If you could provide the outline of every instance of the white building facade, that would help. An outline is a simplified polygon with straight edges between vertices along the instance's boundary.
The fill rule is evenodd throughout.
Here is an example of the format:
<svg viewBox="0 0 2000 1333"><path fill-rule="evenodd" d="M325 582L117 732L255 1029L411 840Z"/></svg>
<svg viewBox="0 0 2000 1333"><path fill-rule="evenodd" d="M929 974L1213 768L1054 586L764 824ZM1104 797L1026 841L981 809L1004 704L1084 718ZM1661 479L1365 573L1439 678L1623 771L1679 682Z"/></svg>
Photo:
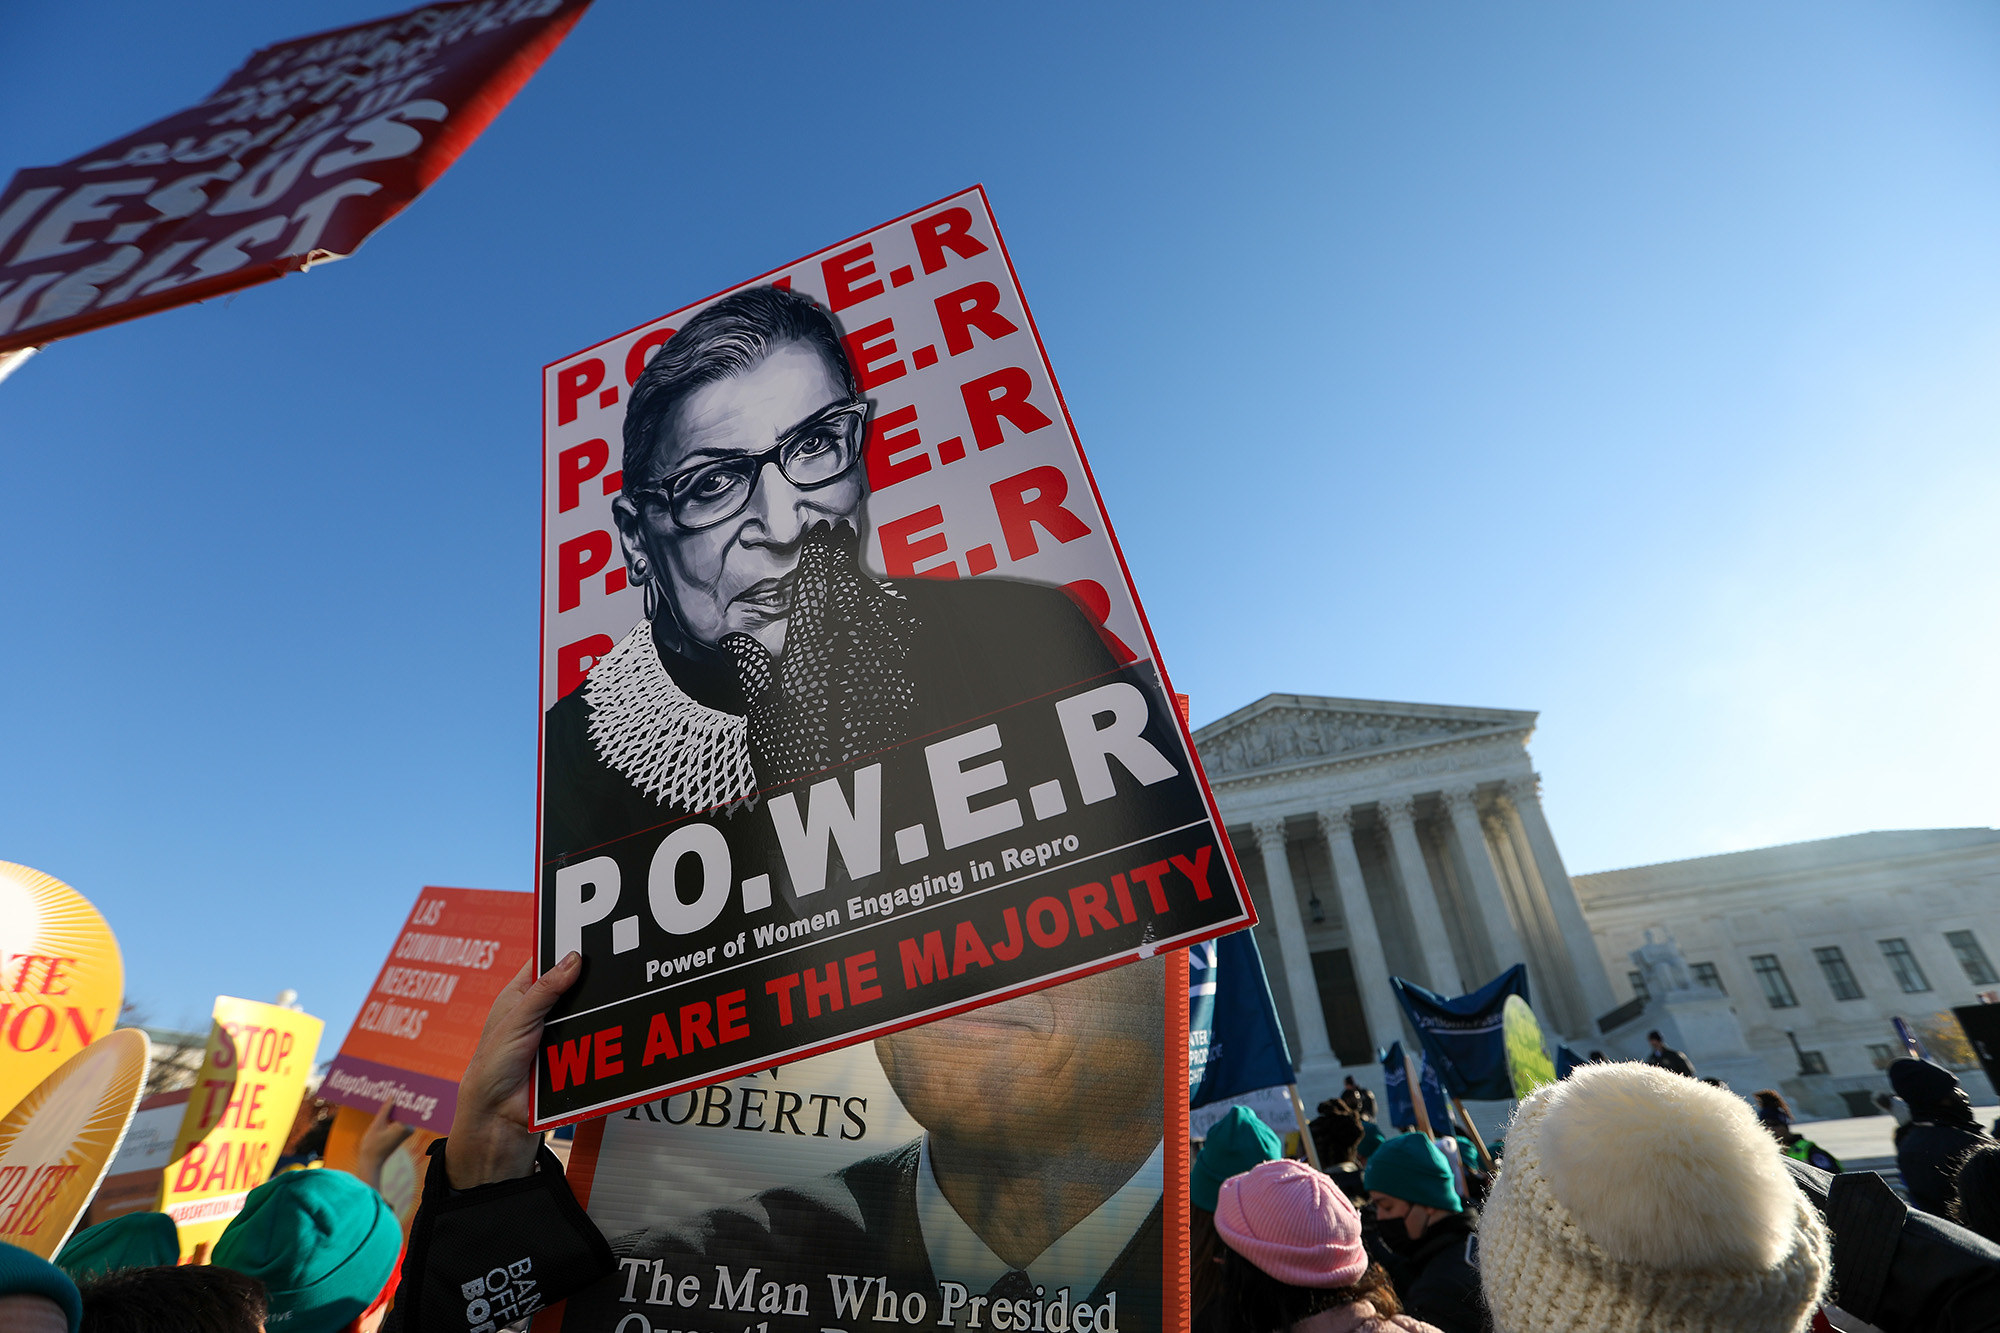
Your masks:
<svg viewBox="0 0 2000 1333"><path fill-rule="evenodd" d="M1599 1017L1620 1004L1541 807L1538 782L1526 746L1538 715L1532 712L1272 694L1195 732L1195 741L1260 917L1256 932L1308 1105L1339 1090L1343 1073L1377 1086L1375 1051L1407 1037L1388 979L1393 973L1448 995L1476 988L1516 963L1526 963L1534 1009L1551 1034L1586 1042Z"/></svg>
<svg viewBox="0 0 2000 1333"><path fill-rule="evenodd" d="M1933 1057L1953 1066L1977 1104L1991 1103L1994 1091L1974 1063L1949 1011L2000 991L2000 830L1976 828L1878 832L1580 876L1573 884L1621 1002L1644 999L1644 980L1630 958L1650 930L1671 935L1698 983L1716 986L1728 997L1751 1049L1775 1072L1793 1105L1813 1115L1869 1114L1868 1099L1888 1086L1881 1070L1903 1050L1891 1020L1900 1016L1924 1037Z"/></svg>

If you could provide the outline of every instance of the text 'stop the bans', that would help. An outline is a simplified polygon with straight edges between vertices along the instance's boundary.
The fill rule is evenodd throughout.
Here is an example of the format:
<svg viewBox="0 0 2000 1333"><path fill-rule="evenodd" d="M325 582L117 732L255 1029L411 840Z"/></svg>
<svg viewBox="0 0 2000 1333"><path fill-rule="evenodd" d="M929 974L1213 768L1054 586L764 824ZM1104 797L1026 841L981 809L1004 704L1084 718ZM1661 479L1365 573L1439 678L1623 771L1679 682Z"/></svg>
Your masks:
<svg viewBox="0 0 2000 1333"><path fill-rule="evenodd" d="M545 371L543 690L537 958L542 969L580 949L585 973L551 1018L537 1074L537 1121L554 1124L876 1035L1240 927L1253 919L1131 583L982 191L972 189L554 364Z"/></svg>

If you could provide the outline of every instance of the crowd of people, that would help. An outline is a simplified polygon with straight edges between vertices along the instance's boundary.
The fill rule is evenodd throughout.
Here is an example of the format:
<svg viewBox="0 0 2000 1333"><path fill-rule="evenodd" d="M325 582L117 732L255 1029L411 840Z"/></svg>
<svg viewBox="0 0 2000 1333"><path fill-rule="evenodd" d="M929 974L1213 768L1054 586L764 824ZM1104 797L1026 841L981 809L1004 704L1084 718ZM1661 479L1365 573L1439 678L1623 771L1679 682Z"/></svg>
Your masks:
<svg viewBox="0 0 2000 1333"><path fill-rule="evenodd" d="M404 1248L402 1226L376 1186L383 1158L411 1132L390 1120L385 1107L364 1135L356 1173L314 1166L283 1170L253 1190L212 1247L203 1246L196 1262L183 1264L180 1230L163 1212L129 1211L86 1228L71 1237L51 1263L15 1246L0 1244L0 1333L368 1333L378 1330L392 1302Z"/></svg>
<svg viewBox="0 0 2000 1333"><path fill-rule="evenodd" d="M1502 1138L1486 1146L1470 1125L1381 1126L1372 1094L1352 1082L1307 1126L1316 1163L1289 1156L1282 1138L1248 1109L1234 1106L1209 1129L1191 1163L1189 1253L1191 1333L1537 1333L1541 1330L1902 1333L2000 1330L2000 1146L1976 1124L1969 1098L1950 1071L1916 1058L1897 1061L1888 1073L1900 1103L1896 1139L1908 1205L1872 1173L1841 1174L1838 1162L1792 1128L1791 1109L1774 1089L1746 1099L1663 1060L1587 1063L1519 1103ZM12 1333L466 1333L464 1292L485 1272L533 1269L546 1305L611 1272L612 1253L570 1193L559 1164L528 1126L525 1094L543 1018L573 967L532 982L524 974L499 997L463 1083L452 1135L439 1143L408 1238L374 1185L382 1159L404 1135L383 1110L364 1139L358 1174L323 1168L284 1171L253 1191L203 1263L182 1264L175 1223L161 1213L128 1213L77 1233L52 1263L0 1244L0 1329Z"/></svg>

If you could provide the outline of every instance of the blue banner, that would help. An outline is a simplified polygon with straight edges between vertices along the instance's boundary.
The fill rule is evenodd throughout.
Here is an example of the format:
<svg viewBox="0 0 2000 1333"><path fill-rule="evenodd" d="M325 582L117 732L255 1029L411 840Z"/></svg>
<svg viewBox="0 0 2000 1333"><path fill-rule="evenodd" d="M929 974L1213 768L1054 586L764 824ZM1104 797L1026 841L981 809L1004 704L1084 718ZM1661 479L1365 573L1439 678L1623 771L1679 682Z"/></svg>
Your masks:
<svg viewBox="0 0 2000 1333"><path fill-rule="evenodd" d="M1565 1045L1558 1043L1555 1061L1558 1080L1566 1079L1574 1070L1587 1062Z"/></svg>
<svg viewBox="0 0 2000 1333"><path fill-rule="evenodd" d="M1189 1069L1191 1108L1266 1088L1291 1085L1297 1080L1254 937L1246 929L1189 948L1190 988Z"/></svg>
<svg viewBox="0 0 2000 1333"><path fill-rule="evenodd" d="M1388 1122L1393 1129L1413 1128L1418 1122L1410 1097L1403 1049L1399 1040L1391 1046L1382 1061ZM1435 1070L1428 1061L1419 1059L1419 1077L1426 1110L1434 1131L1446 1131L1453 1123L1449 1111L1446 1095Z"/></svg>
<svg viewBox="0 0 2000 1333"><path fill-rule="evenodd" d="M1463 1099L1512 1100L1514 1093L1506 1056L1502 1010L1508 995L1519 995L1525 1003L1529 1000L1525 965L1517 964L1477 991L1449 999L1401 978L1391 977L1392 985L1446 1091Z"/></svg>

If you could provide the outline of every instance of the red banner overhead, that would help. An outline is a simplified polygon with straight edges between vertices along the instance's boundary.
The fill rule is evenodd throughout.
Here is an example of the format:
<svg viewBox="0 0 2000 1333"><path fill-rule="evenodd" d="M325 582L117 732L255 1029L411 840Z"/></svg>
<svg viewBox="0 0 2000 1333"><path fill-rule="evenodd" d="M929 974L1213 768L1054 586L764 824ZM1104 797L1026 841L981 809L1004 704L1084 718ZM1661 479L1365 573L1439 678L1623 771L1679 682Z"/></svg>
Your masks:
<svg viewBox="0 0 2000 1333"><path fill-rule="evenodd" d="M260 50L204 101L63 164L18 171L0 201L0 354L270 280L326 260L345 257L442 174L509 101L577 21L590 0L461 0L427 6L385 20L297 39Z"/></svg>

